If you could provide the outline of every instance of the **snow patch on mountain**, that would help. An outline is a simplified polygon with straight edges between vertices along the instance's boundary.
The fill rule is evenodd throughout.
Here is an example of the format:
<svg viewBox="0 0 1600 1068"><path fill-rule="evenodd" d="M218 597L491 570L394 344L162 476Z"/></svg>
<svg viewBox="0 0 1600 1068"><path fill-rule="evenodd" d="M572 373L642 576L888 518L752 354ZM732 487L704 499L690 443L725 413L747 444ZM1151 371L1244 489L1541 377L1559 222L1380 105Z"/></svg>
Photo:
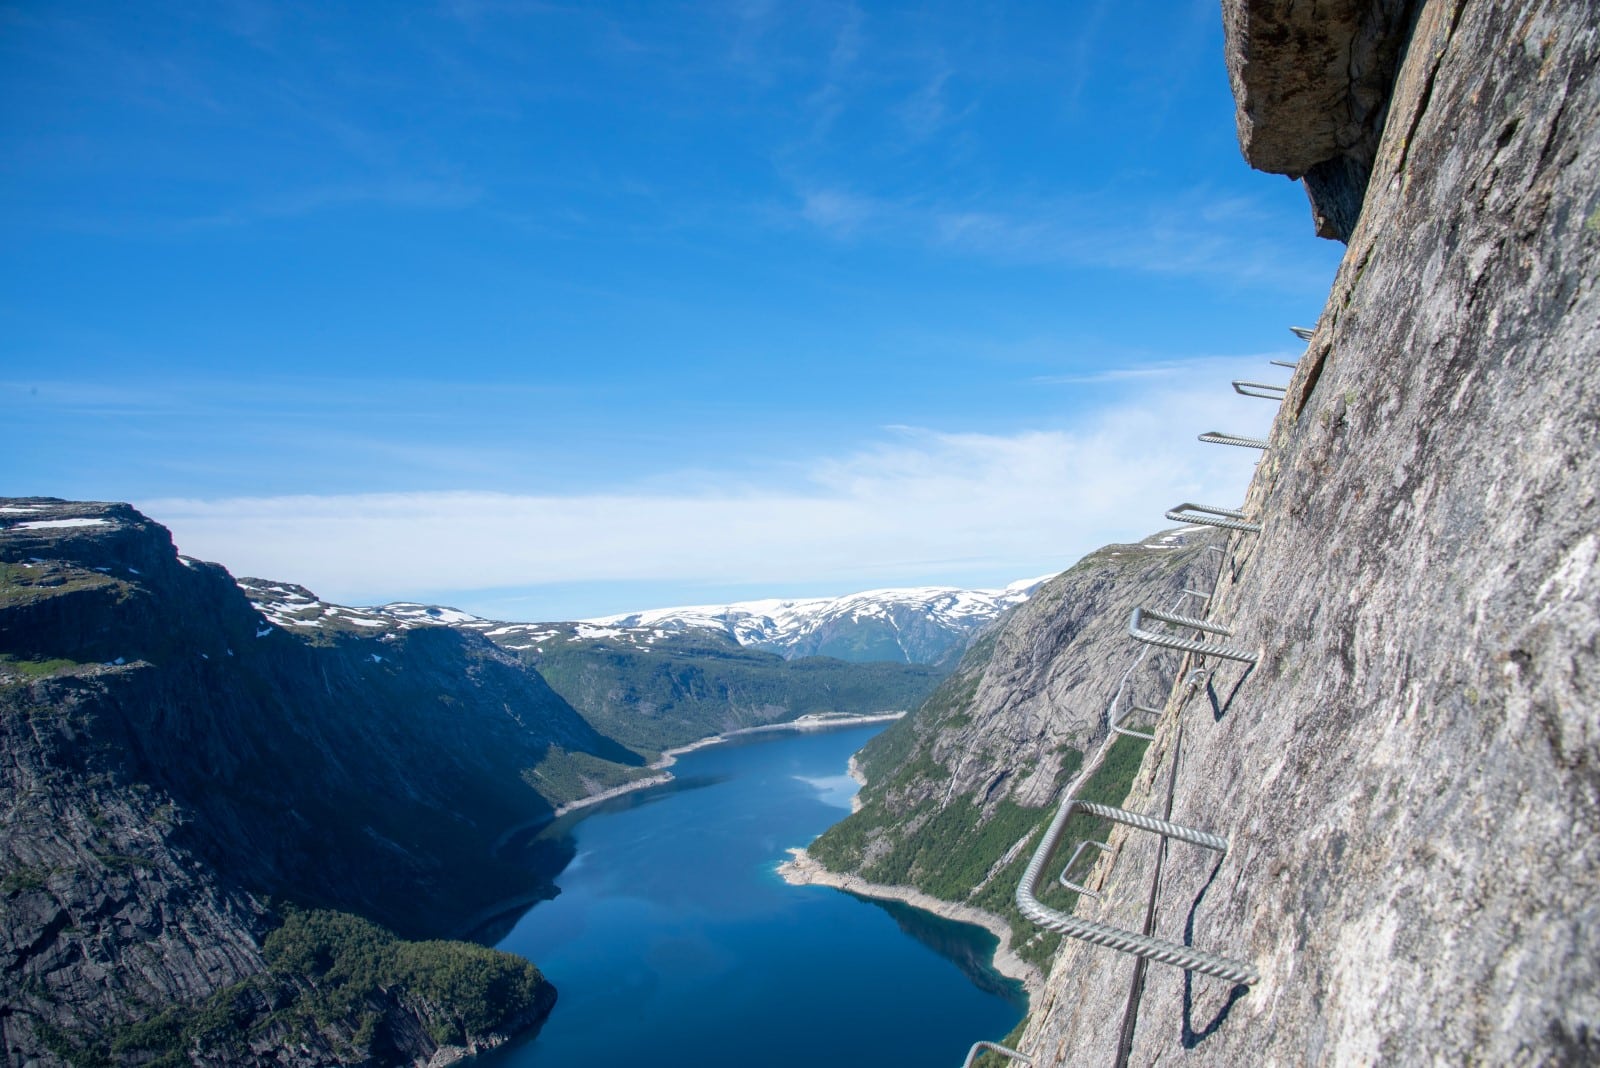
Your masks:
<svg viewBox="0 0 1600 1068"><path fill-rule="evenodd" d="M953 587L919 587L870 590L843 596L801 599L763 599L726 604L664 608L583 620L582 624L604 628L653 629L670 633L709 630L725 633L741 645L766 649L786 656L833 655L851 659L902 659L912 662L934 662L1015 605L1022 603L1047 576L1015 582L1001 589L964 589Z"/></svg>
<svg viewBox="0 0 1600 1068"><path fill-rule="evenodd" d="M936 664L963 650L971 637L1016 604L1022 603L1045 578L1023 580L1000 589L967 590L954 587L923 587L870 590L837 598L767 599L720 605L669 608L563 623L519 623L491 620L449 607L401 601L364 609L332 604L298 585L246 577L235 580L270 624L292 631L341 630L369 633L401 631L426 626L447 626L481 633L501 646L515 650L537 648L550 641L612 642L645 647L675 638L727 640L792 658L817 655L860 661L884 660Z"/></svg>

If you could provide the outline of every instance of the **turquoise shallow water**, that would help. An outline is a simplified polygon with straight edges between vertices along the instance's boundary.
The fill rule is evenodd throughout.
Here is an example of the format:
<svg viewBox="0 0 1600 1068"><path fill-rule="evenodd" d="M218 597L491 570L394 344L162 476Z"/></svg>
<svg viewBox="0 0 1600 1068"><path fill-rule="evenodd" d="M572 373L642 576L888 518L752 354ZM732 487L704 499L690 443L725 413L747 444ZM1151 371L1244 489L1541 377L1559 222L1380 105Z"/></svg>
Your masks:
<svg viewBox="0 0 1600 1068"><path fill-rule="evenodd" d="M848 757L879 729L879 725L816 733L761 735L688 754L674 767L678 783L616 799L545 829L533 846L543 851L575 849L574 858L557 879L561 894L524 914L498 947L531 958L559 988L559 1004L538 1037L481 1059L495 1068L604 1068L628 1065L765 1068L872 1065L924 1068L959 1065L972 1041L1005 1035L1026 1010L1018 985L991 973L986 963L995 941L988 932L896 905L885 906L822 887L789 887L774 872L789 846L804 845L846 813L855 788L844 772Z"/></svg>

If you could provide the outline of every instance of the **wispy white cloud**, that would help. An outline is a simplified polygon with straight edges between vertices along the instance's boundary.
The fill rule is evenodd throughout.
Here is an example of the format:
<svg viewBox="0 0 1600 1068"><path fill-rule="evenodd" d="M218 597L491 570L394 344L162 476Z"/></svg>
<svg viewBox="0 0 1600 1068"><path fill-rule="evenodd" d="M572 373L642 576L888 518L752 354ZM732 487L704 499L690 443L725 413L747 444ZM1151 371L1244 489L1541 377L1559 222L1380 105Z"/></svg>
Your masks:
<svg viewBox="0 0 1600 1068"><path fill-rule="evenodd" d="M874 222L881 214L878 202L838 189L817 189L802 194L801 214L806 222L835 237L848 237L863 226Z"/></svg>
<svg viewBox="0 0 1600 1068"><path fill-rule="evenodd" d="M994 582L1066 567L1085 552L1108 541L1135 538L1163 526L1162 510L1189 498L1226 504L1243 496L1255 454L1195 442L1204 430L1261 431L1271 406L1227 393L1227 377L1259 371L1258 361L1208 361L1178 366L1133 397L1125 396L1072 426L999 434L889 430L876 445L844 455L818 456L797 477L775 471L766 482L675 493L664 489L544 495L489 493L400 493L140 502L145 511L170 526L183 552L221 561L236 572L299 581L336 600L428 596L470 599L470 590L590 582L677 582L686 587L762 583L836 588L922 582Z"/></svg>
<svg viewBox="0 0 1600 1068"><path fill-rule="evenodd" d="M864 16L855 3L848 3L837 11L832 33L832 40L823 69L821 84L804 99L805 106L811 117L809 139L815 145L826 140L835 122L844 109L849 92L849 83L862 53L864 42Z"/></svg>
<svg viewBox="0 0 1600 1068"><path fill-rule="evenodd" d="M917 144L937 134L947 123L960 116L952 116L947 99L946 88L953 72L946 65L937 70L900 103L895 110L910 141Z"/></svg>
<svg viewBox="0 0 1600 1068"><path fill-rule="evenodd" d="M1183 361L1166 361L1122 367L1112 367L1080 374L1048 375L1037 376L1031 380L1042 385L1091 385L1122 384L1138 381L1156 381L1185 373L1197 360ZM1256 361L1257 368L1273 360L1290 358L1291 352L1270 352L1244 358L1218 358L1220 362L1228 364Z"/></svg>
<svg viewBox="0 0 1600 1068"><path fill-rule="evenodd" d="M464 183L396 176L377 181L325 185L290 191L264 199L243 212L244 216L294 217L328 209L361 204L371 204L389 207L428 210L449 210L469 206L481 198L482 190Z"/></svg>
<svg viewBox="0 0 1600 1068"><path fill-rule="evenodd" d="M937 252L1020 265L1107 268L1163 275L1198 276L1226 282L1261 284L1277 288L1326 287L1326 268L1296 263L1282 243L1251 236L1239 221L1265 217L1265 209L1251 198L1234 196L1215 203L1209 190L1194 189L1156 203L1131 201L1111 192L1070 197L1021 199L977 205L928 197L885 198L837 185L798 183L798 206L789 216L835 240L910 245Z"/></svg>

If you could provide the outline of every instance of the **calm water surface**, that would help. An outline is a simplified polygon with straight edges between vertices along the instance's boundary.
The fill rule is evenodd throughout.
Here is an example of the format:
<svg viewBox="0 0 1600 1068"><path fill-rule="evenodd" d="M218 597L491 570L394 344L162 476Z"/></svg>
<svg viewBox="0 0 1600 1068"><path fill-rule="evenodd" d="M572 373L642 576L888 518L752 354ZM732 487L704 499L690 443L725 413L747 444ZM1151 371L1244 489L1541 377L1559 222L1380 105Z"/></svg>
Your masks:
<svg viewBox="0 0 1600 1068"><path fill-rule="evenodd" d="M494 1068L605 1068L628 1065L764 1068L875 1065L933 1068L958 1066L971 1042L1008 1033L1026 1009L1021 990L986 967L995 940L987 932L899 906L882 906L828 888L787 886L774 871L788 847L806 844L847 812L856 786L844 773L847 760L882 724L817 733L761 735L685 755L674 769L678 783L611 801L546 829L534 847L576 847L574 860L557 879L561 894L524 914L498 947L532 959L560 989L555 1011L538 1037L482 1059Z"/></svg>

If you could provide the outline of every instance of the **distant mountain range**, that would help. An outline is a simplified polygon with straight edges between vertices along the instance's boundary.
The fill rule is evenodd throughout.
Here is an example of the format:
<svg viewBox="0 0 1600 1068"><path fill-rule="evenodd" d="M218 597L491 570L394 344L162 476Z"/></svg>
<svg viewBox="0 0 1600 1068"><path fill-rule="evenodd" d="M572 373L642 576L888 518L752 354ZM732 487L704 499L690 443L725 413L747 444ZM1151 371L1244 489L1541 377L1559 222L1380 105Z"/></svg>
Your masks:
<svg viewBox="0 0 1600 1068"><path fill-rule="evenodd" d="M444 627L488 639L533 669L600 731L646 757L712 734L818 713L900 710L915 708L980 633L1039 584L1039 580L1022 581L1002 590L964 590L947 587L876 590L834 598L752 601L726 605L661 609L580 621L525 623L490 620L449 607L402 601L365 609L331 603L292 583L245 577L235 580L269 623L317 643L356 637L379 639L421 629Z"/></svg>
<svg viewBox="0 0 1600 1068"><path fill-rule="evenodd" d="M806 656L828 656L853 662L894 661L940 665L957 658L977 632L1026 599L1048 576L1015 582L1002 589L962 589L951 587L925 587L873 590L831 598L754 600L723 605L667 608L596 618L584 622L597 627L677 633L698 629L725 632L742 646L768 650L790 659Z"/></svg>
<svg viewBox="0 0 1600 1068"><path fill-rule="evenodd" d="M976 634L1027 597L1050 576L1016 582L1001 589L963 589L952 587L921 587L871 590L832 598L754 600L727 604L662 608L568 622L525 623L490 620L454 608L410 602L395 602L371 608L354 608L322 601L301 586L244 577L237 581L268 619L282 627L371 633L429 625L445 625L480 633L509 650L539 650L544 643L601 640L642 649L654 647L672 635L707 642L715 635L726 636L739 646L774 653L788 660L816 655L855 663L884 662L952 666Z"/></svg>

